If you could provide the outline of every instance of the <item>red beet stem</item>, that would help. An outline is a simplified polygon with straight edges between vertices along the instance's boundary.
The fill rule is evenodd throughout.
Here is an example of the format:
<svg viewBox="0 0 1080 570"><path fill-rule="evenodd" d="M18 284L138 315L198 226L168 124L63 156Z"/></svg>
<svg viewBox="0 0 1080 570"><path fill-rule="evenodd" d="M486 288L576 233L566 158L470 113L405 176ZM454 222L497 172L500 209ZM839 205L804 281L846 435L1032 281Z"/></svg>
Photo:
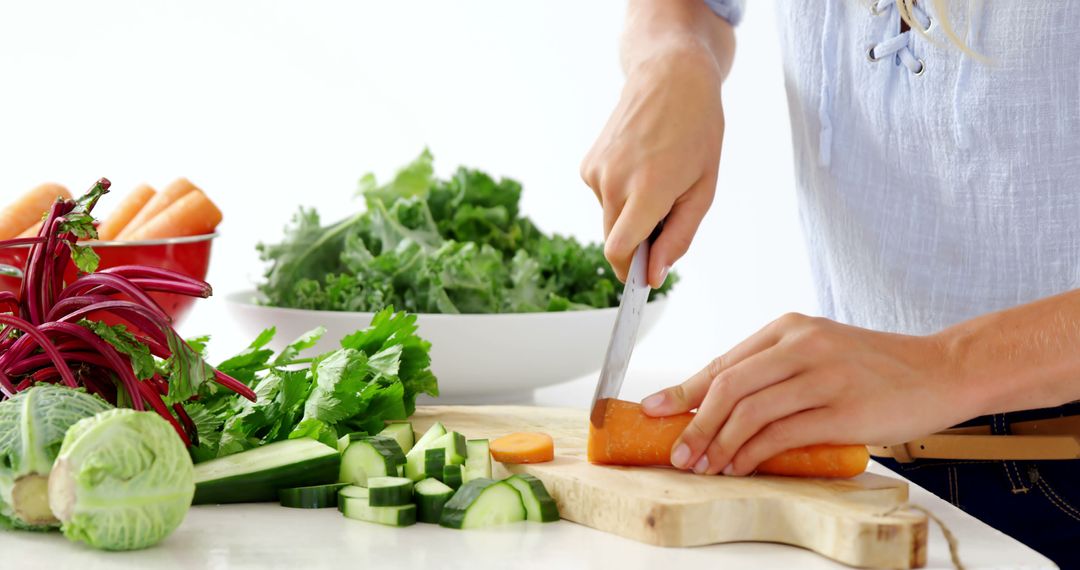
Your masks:
<svg viewBox="0 0 1080 570"><path fill-rule="evenodd" d="M92 332L85 328L71 323L60 322L41 324L40 331L45 332L56 332L77 338L85 342L108 361L109 367L120 379L132 400L132 407L137 410L144 410L144 403L136 385L140 383L134 375L130 362L119 354L113 347Z"/></svg>
<svg viewBox="0 0 1080 570"><path fill-rule="evenodd" d="M73 388L78 387L78 383L74 375L60 354L42 331L30 323L12 315L0 314L0 324L4 324L21 331L39 345L44 352L49 355L54 365L66 384Z"/></svg>

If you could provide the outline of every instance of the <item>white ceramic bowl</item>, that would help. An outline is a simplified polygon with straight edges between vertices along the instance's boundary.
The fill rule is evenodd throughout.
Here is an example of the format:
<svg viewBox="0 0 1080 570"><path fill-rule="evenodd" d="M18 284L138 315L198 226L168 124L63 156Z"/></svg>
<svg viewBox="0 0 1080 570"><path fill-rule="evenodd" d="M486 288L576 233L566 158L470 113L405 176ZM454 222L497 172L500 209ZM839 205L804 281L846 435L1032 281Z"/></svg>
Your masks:
<svg viewBox="0 0 1080 570"><path fill-rule="evenodd" d="M487 314L419 314L418 333L432 344L432 369L438 378L440 390L439 402L470 403L527 400L536 388L569 381L600 370L615 318L617 308L547 313ZM271 325L278 329L272 348L277 349L307 331L322 325L328 331L316 349L322 351L336 348L339 338L369 325L373 313L304 310L256 305L256 292L243 291L227 295L226 304L232 316L250 338ZM661 299L647 304L638 337L639 341L649 332L663 311L667 301Z"/></svg>

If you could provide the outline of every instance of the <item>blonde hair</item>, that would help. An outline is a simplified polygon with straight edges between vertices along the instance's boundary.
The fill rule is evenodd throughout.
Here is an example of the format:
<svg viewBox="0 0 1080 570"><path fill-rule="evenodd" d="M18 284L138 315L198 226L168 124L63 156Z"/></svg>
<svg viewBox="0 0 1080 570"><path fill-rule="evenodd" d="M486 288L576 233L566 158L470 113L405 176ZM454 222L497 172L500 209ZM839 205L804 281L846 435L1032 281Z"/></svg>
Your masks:
<svg viewBox="0 0 1080 570"><path fill-rule="evenodd" d="M958 35L950 19L950 8L951 0L922 0L932 5L940 28L950 43L968 55L983 62L989 62L988 58L974 50L969 45L968 40ZM927 30L912 13L917 0L896 0L896 5L901 18L911 29L915 30L930 41L935 41L927 36ZM980 0L967 0L968 22L972 21L971 14L975 11L982 8ZM970 23L966 35L971 36Z"/></svg>

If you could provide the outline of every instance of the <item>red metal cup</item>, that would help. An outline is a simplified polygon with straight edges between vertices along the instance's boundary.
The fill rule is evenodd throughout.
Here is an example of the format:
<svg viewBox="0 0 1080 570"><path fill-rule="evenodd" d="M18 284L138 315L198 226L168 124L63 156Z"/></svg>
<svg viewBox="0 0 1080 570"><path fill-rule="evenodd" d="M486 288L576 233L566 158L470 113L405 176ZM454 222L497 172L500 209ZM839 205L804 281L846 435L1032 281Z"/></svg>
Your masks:
<svg viewBox="0 0 1080 570"><path fill-rule="evenodd" d="M216 237L215 233L205 235L138 241L92 241L79 243L91 246L100 258L99 269L127 265L143 265L167 269L204 281L208 270L212 240ZM149 294L177 324L186 315L194 303L195 298L170 293L150 292ZM0 263L22 270L30 247L0 248ZM18 294L21 283L20 278L0 275L0 291L11 291ZM69 283L77 277L76 267L72 262L66 270L65 279Z"/></svg>

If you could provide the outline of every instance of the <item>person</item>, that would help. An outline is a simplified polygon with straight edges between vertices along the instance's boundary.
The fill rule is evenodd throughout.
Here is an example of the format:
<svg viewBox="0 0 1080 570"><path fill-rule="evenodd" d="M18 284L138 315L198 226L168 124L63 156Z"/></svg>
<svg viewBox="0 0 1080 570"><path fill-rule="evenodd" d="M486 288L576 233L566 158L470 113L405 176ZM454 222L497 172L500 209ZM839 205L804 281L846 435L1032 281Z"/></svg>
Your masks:
<svg viewBox="0 0 1080 570"><path fill-rule="evenodd" d="M960 424L973 433L1001 435L1009 448L961 449L957 456L882 462L975 516L1032 546L1065 567L1080 566L1080 461L1040 451L1022 439L1018 458L1014 432L1036 432L1049 421L1073 443L1080 433L1080 351L1080 32L1080 3L1046 0L991 3L974 0L778 0L784 72L795 151L797 192L822 317L786 314L724 353L686 381L643 399L645 412L658 417L697 409L697 415L671 450L672 465L702 474L750 475L761 461L787 449L822 443L896 446ZM619 102L581 166L582 177L602 203L606 257L624 279L634 250L663 219L663 231L651 245L647 276L654 288L663 282L670 267L685 254L715 194L724 132L723 82L733 62L734 29L745 8L739 0L630 0L621 51L625 82Z"/></svg>

